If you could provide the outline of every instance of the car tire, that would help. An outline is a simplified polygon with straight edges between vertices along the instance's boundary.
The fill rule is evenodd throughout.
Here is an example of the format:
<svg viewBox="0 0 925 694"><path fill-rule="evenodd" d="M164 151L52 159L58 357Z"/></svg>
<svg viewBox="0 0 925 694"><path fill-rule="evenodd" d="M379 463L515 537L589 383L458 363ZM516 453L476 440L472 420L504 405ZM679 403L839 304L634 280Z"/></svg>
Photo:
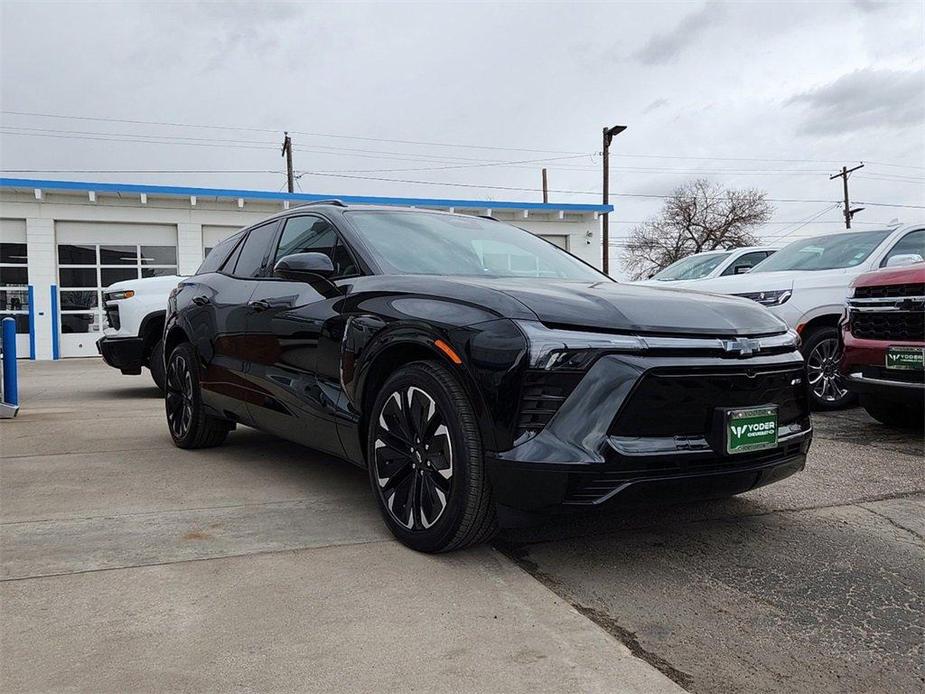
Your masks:
<svg viewBox="0 0 925 694"><path fill-rule="evenodd" d="M202 404L197 354L190 343L181 343L172 352L166 370L165 405L169 431L176 446L185 449L194 449L218 446L224 441L230 428L229 423L221 419L207 414Z"/></svg>
<svg viewBox="0 0 925 694"><path fill-rule="evenodd" d="M822 326L810 332L804 339L802 353L806 362L806 372L811 407L815 410L838 410L853 406L857 400L857 396L846 389L844 382L839 370L839 365L842 349L838 328L834 326Z"/></svg>
<svg viewBox="0 0 925 694"><path fill-rule="evenodd" d="M904 429L922 430L925 426L923 405L906 404L873 395L863 394L860 399L861 405L869 415L886 426Z"/></svg>
<svg viewBox="0 0 925 694"><path fill-rule="evenodd" d="M462 385L450 370L437 362L414 362L399 369L389 378L377 394L370 412L367 436L367 459L371 485L386 524L397 539L412 549L431 553L452 551L487 541L498 531L491 487L485 469L481 435L473 407Z"/></svg>
<svg viewBox="0 0 925 694"><path fill-rule="evenodd" d="M152 378L157 387L163 392L166 387L166 367L164 357L164 350L163 339L159 339L152 348L149 356L148 367Z"/></svg>

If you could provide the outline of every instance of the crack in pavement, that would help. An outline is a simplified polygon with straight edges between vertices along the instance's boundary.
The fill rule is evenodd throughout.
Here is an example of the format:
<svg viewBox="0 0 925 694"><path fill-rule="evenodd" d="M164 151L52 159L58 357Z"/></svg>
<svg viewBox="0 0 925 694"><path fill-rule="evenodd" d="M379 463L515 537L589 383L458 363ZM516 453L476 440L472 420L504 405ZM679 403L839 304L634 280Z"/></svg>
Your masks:
<svg viewBox="0 0 925 694"><path fill-rule="evenodd" d="M317 550L335 547L357 546L378 544L398 541L391 539L365 540L351 541L315 546L256 551L232 554L157 562L132 564L124 566L89 569L22 576L0 579L0 583L9 583L39 579L78 575L131 570L151 567L164 566L257 556Z"/></svg>

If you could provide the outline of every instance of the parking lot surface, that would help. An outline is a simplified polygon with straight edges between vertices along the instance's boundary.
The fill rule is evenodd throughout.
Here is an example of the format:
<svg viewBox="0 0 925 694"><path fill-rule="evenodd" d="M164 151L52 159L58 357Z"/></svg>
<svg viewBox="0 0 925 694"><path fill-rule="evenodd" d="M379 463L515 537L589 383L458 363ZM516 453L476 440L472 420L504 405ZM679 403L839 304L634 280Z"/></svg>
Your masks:
<svg viewBox="0 0 925 694"><path fill-rule="evenodd" d="M722 502L614 509L602 514L557 518L540 527L505 531L495 545L438 557L416 554L394 542L383 528L363 470L241 427L222 448L195 452L175 450L166 431L159 395L146 377L124 377L95 360L24 364L21 371L23 411L18 419L0 424L0 596L3 628L0 688L4 691L274 690L547 691L657 692L830 691L921 691L925 488L921 437L886 430L858 410L815 416L816 437L806 471L776 485Z"/></svg>
<svg viewBox="0 0 925 694"><path fill-rule="evenodd" d="M497 543L531 573L692 692L920 692L923 685L923 567L925 563L925 473L922 436L888 430L859 409L814 415L815 438L805 471L781 482L726 501L659 507L624 508L606 514L556 520L538 528L505 532Z"/></svg>
<svg viewBox="0 0 925 694"><path fill-rule="evenodd" d="M676 692L682 689L490 546L446 556L419 555L393 541L381 522L363 470L242 427L222 448L194 452L175 449L166 430L162 399L147 377L125 377L94 359L21 365L22 412L16 420L0 422L0 625L0 691L146 692L151 691L507 691Z"/></svg>

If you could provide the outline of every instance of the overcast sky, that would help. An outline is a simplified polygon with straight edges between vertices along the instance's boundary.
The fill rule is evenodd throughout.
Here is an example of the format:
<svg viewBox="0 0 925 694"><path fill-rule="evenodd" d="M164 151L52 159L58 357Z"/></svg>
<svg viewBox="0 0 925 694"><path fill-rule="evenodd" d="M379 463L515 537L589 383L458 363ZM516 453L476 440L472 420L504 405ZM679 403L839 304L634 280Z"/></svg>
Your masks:
<svg viewBox="0 0 925 694"><path fill-rule="evenodd" d="M0 165L9 176L280 189L284 180L283 167L278 148L282 129L293 131L296 169L304 192L537 200L541 167L546 163L553 192L552 201L599 201L601 128L610 123L630 126L614 141L612 190L617 234L660 209L656 196L699 174L730 186L764 188L771 198L820 202L776 202L775 220L761 231L771 243L840 228L840 209L825 210L841 198L840 183L827 178L842 164L868 163L851 181L852 197L863 202L925 205L925 2L564 3L339 4L0 2ZM856 217L859 226L925 218L924 210L870 206ZM19 115L11 112L233 127L193 128ZM440 186L370 178L438 182ZM823 214L805 227L796 223Z"/></svg>

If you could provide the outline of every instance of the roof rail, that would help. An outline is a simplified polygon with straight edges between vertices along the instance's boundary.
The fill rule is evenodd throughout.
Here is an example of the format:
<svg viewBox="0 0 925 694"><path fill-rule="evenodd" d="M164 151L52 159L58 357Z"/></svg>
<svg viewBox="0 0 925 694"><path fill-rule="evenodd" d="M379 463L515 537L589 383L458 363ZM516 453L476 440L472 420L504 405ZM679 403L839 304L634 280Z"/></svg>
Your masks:
<svg viewBox="0 0 925 694"><path fill-rule="evenodd" d="M324 200L311 201L305 202L300 202L293 206L296 207L301 207L315 205L332 205L346 208L348 206L342 200L338 199L326 199Z"/></svg>

